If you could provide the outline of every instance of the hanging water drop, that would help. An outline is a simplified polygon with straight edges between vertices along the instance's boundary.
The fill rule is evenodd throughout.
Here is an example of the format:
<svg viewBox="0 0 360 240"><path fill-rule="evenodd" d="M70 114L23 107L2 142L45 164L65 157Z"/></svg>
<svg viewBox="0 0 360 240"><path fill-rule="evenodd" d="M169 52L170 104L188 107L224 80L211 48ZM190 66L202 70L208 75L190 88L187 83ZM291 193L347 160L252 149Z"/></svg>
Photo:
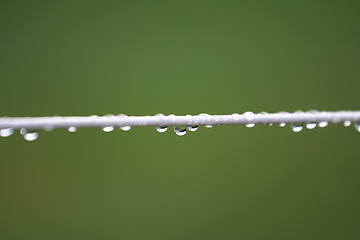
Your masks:
<svg viewBox="0 0 360 240"><path fill-rule="evenodd" d="M243 113L243 117L244 116L246 120L250 121L254 120L255 116L256 115L252 112L248 111L248 112Z"/></svg>
<svg viewBox="0 0 360 240"><path fill-rule="evenodd" d="M0 129L0 136L3 137L8 137L12 135L14 131L14 129L10 128L6 128L4 129Z"/></svg>
<svg viewBox="0 0 360 240"><path fill-rule="evenodd" d="M351 125L351 121L344 121L343 124L346 128L347 127Z"/></svg>
<svg viewBox="0 0 360 240"><path fill-rule="evenodd" d="M160 127L156 127L157 132L158 132L162 133L167 131L168 127L166 126L158 126Z"/></svg>
<svg viewBox="0 0 360 240"><path fill-rule="evenodd" d="M182 136L186 134L187 130L187 128L183 126L174 126L174 131L178 136Z"/></svg>
<svg viewBox="0 0 360 240"><path fill-rule="evenodd" d="M286 123L280 123L279 126L281 127L285 127L286 125Z"/></svg>
<svg viewBox="0 0 360 240"><path fill-rule="evenodd" d="M328 122L324 121L321 122L320 123L319 121L318 126L322 128L327 126L328 124Z"/></svg>
<svg viewBox="0 0 360 240"><path fill-rule="evenodd" d="M32 141L36 140L39 136L38 132L34 131L32 131L22 128L20 131L20 132L23 136L25 140L30 141Z"/></svg>
<svg viewBox="0 0 360 240"><path fill-rule="evenodd" d="M358 123L354 123L354 126L357 131L360 132L360 122L356 122Z"/></svg>
<svg viewBox="0 0 360 240"><path fill-rule="evenodd" d="M292 123L291 126L291 127L294 133L295 132L299 132L303 129L303 125L301 124Z"/></svg>
<svg viewBox="0 0 360 240"><path fill-rule="evenodd" d="M105 126L101 129L105 132L112 132L114 129L114 127L112 126ZM108 118L114 118L115 116L111 114L107 114L103 116ZM114 119L110 119L112 120Z"/></svg>
<svg viewBox="0 0 360 240"><path fill-rule="evenodd" d="M308 123L306 125L307 130L308 129L314 129L316 127L316 123L312 122Z"/></svg>
<svg viewBox="0 0 360 240"><path fill-rule="evenodd" d="M162 133L167 131L168 127L166 126L157 126L159 127L155 127L157 131L158 132ZM166 115L163 115L165 114L159 113L154 116L156 116L160 118L160 119Z"/></svg>
<svg viewBox="0 0 360 240"><path fill-rule="evenodd" d="M106 126L108 127L104 127L101 129L105 132L110 132L114 130L114 127L112 126Z"/></svg>
<svg viewBox="0 0 360 240"><path fill-rule="evenodd" d="M128 131L132 128L129 126L121 126L120 129L124 131Z"/></svg>
<svg viewBox="0 0 360 240"><path fill-rule="evenodd" d="M192 132L194 132L198 130L198 126L197 125L195 126L188 126L187 129Z"/></svg>
<svg viewBox="0 0 360 240"><path fill-rule="evenodd" d="M70 127L69 126L68 131L72 133L77 131L77 128L75 127Z"/></svg>
<svg viewBox="0 0 360 240"><path fill-rule="evenodd" d="M247 121L251 121L254 120L255 114L252 112L248 112L250 111L243 113L243 115ZM245 127L251 128L255 126L255 124L253 123L248 123L244 125L247 126Z"/></svg>
<svg viewBox="0 0 360 240"><path fill-rule="evenodd" d="M212 128L214 126L212 125L205 125L206 128Z"/></svg>

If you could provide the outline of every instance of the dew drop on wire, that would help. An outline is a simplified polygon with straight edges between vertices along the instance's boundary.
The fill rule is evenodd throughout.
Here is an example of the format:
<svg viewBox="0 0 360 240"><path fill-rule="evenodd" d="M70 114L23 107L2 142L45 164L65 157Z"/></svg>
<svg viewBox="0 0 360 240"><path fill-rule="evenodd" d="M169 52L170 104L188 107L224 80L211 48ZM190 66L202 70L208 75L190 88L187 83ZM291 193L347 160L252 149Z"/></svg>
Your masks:
<svg viewBox="0 0 360 240"><path fill-rule="evenodd" d="M247 121L251 121L254 120L255 114L252 112L248 111L248 112L243 113L243 115ZM255 124L253 123L248 123L244 125L247 126L245 127L251 128L255 126Z"/></svg>
<svg viewBox="0 0 360 240"><path fill-rule="evenodd" d="M328 124L328 122L324 121L321 122L320 123L319 121L318 126L322 128L327 126Z"/></svg>
<svg viewBox="0 0 360 240"><path fill-rule="evenodd" d="M212 128L214 126L212 125L205 125L206 128Z"/></svg>
<svg viewBox="0 0 360 240"><path fill-rule="evenodd" d="M130 126L121 126L120 129L124 131L128 131L132 129L131 128Z"/></svg>
<svg viewBox="0 0 360 240"><path fill-rule="evenodd" d="M29 141L33 141L37 139L39 136L38 132L33 130L29 130L22 128L20 131L20 132L23 136L25 140Z"/></svg>
<svg viewBox="0 0 360 240"><path fill-rule="evenodd" d="M248 111L244 113L243 112L243 116L244 116L246 120L250 121L254 120L255 116L256 115L252 112Z"/></svg>
<svg viewBox="0 0 360 240"><path fill-rule="evenodd" d="M308 123L306 125L307 130L308 129L314 129L316 127L316 123L312 122Z"/></svg>
<svg viewBox="0 0 360 240"><path fill-rule="evenodd" d="M158 132L162 133L167 131L168 127L166 126L159 126L155 127L157 131ZM155 115L156 117L161 118L165 116L164 114L160 113L159 113Z"/></svg>
<svg viewBox="0 0 360 240"><path fill-rule="evenodd" d="M344 121L343 124L345 127L349 127L351 125L351 121Z"/></svg>
<svg viewBox="0 0 360 240"><path fill-rule="evenodd" d="M291 126L293 132L299 132L303 129L303 125L302 124L292 123Z"/></svg>
<svg viewBox="0 0 360 240"><path fill-rule="evenodd" d="M70 127L69 126L68 131L72 133L77 131L77 128L75 127Z"/></svg>
<svg viewBox="0 0 360 240"><path fill-rule="evenodd" d="M7 137L11 136L14 132L14 129L12 128L6 128L4 129L0 129L0 136L3 137Z"/></svg>
<svg viewBox="0 0 360 240"><path fill-rule="evenodd" d="M360 132L360 122L356 122L355 124L354 122L354 126L357 131Z"/></svg>
<svg viewBox="0 0 360 240"><path fill-rule="evenodd" d="M286 125L286 123L279 123L280 128L281 127L285 127Z"/></svg>
<svg viewBox="0 0 360 240"><path fill-rule="evenodd" d="M187 128L183 126L176 126L174 127L174 131L178 136L182 136L186 134L187 130Z"/></svg>
<svg viewBox="0 0 360 240"><path fill-rule="evenodd" d="M108 127L104 127L101 129L105 132L111 132L115 129L114 128L113 126L106 126Z"/></svg>
<svg viewBox="0 0 360 240"><path fill-rule="evenodd" d="M168 127L166 126L160 126L156 127L157 132L158 132L162 133L167 131Z"/></svg>
<svg viewBox="0 0 360 240"><path fill-rule="evenodd" d="M198 130L198 126L197 125L195 126L188 126L187 129L192 132L194 132Z"/></svg>

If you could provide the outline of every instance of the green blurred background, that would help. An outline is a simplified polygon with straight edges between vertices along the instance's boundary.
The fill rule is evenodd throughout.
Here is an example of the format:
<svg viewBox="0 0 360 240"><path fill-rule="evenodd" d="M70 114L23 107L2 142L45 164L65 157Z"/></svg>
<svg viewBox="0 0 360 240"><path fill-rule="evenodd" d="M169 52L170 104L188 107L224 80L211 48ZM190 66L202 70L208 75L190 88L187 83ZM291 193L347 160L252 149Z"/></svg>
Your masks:
<svg viewBox="0 0 360 240"><path fill-rule="evenodd" d="M102 115L107 114L152 115L160 112L166 114L227 114L246 112L311 110L359 110L360 64L360 1L354 1L176 1L1 1L0 12L0 116ZM81 129L76 134L61 130L41 132L38 140L28 143L18 134L0 140L0 239L14 239L356 239L360 239L359 134L352 127L346 128L339 124L324 128L293 133L289 128L258 126L250 130L243 126L219 126L178 137L170 130L163 134L157 133L154 128L135 128L128 132L116 131L106 134L99 129Z"/></svg>

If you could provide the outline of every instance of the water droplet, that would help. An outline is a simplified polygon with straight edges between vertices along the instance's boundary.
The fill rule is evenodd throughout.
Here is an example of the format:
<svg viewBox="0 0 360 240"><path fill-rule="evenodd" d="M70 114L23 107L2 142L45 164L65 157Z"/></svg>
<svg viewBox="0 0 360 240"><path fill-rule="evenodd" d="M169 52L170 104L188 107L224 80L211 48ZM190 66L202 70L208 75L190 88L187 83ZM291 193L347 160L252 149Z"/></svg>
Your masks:
<svg viewBox="0 0 360 240"><path fill-rule="evenodd" d="M328 122L324 121L321 122L320 123L319 121L318 126L322 128L327 126L328 124Z"/></svg>
<svg viewBox="0 0 360 240"><path fill-rule="evenodd" d="M254 120L255 116L256 115L252 112L248 111L248 112L243 113L243 117L244 116L246 120L250 121Z"/></svg>
<svg viewBox="0 0 360 240"><path fill-rule="evenodd" d="M10 128L6 128L4 129L0 129L0 136L3 137L8 137L12 135L14 131L14 129Z"/></svg>
<svg viewBox="0 0 360 240"><path fill-rule="evenodd" d="M39 136L38 132L32 130L28 130L23 128L20 131L20 132L23 136L25 140L29 141L33 141L37 139Z"/></svg>
<svg viewBox="0 0 360 240"><path fill-rule="evenodd" d="M356 122L358 123L354 123L354 126L357 131L360 132L360 122Z"/></svg>
<svg viewBox="0 0 360 240"><path fill-rule="evenodd" d="M167 131L168 127L166 126L157 126L159 127L155 127L157 131L158 132L162 133ZM160 118L165 116L164 114L160 113L156 114L155 116Z"/></svg>
<svg viewBox="0 0 360 240"><path fill-rule="evenodd" d="M77 130L77 128L75 127L69 127L68 130L70 132L76 132Z"/></svg>
<svg viewBox="0 0 360 240"><path fill-rule="evenodd" d="M281 127L285 127L286 125L286 123L280 123L279 126Z"/></svg>
<svg viewBox="0 0 360 240"><path fill-rule="evenodd" d="M178 136L182 136L186 134L187 130L188 129L184 126L176 126L174 127L174 131Z"/></svg>
<svg viewBox="0 0 360 240"><path fill-rule="evenodd" d="M232 116L235 120L239 120L237 119L241 118L241 115L237 113L233 113Z"/></svg>
<svg viewBox="0 0 360 240"><path fill-rule="evenodd" d="M198 130L198 126L188 126L187 129L192 132L194 132Z"/></svg>
<svg viewBox="0 0 360 240"><path fill-rule="evenodd" d="M156 127L156 130L161 133L166 132L168 128L167 126L158 126L160 127Z"/></svg>
<svg viewBox="0 0 360 240"><path fill-rule="evenodd" d="M248 112L250 111L243 113L243 115L247 121L251 121L254 120L255 114L252 112ZM253 123L249 123L244 125L247 126L245 127L251 128L255 126L255 124Z"/></svg>
<svg viewBox="0 0 360 240"><path fill-rule="evenodd" d="M307 130L308 129L314 129L316 127L316 123L312 122L308 123L306 125Z"/></svg>
<svg viewBox="0 0 360 240"><path fill-rule="evenodd" d="M344 121L343 124L346 128L347 127L351 125L351 121Z"/></svg>
<svg viewBox="0 0 360 240"><path fill-rule="evenodd" d="M110 132L114 130L114 127L110 126L106 126L108 127L104 127L101 129L105 132Z"/></svg>
<svg viewBox="0 0 360 240"><path fill-rule="evenodd" d="M291 126L291 127L294 133L295 132L299 132L303 129L303 125L301 124L292 123Z"/></svg>
<svg viewBox="0 0 360 240"><path fill-rule="evenodd" d="M119 128L124 131L128 131L132 128L129 126L123 126Z"/></svg>
<svg viewBox="0 0 360 240"><path fill-rule="evenodd" d="M210 116L210 115L206 113L202 113L197 116L203 117L207 117ZM207 127L205 128L211 128L214 126L212 125L208 124L203 126Z"/></svg>

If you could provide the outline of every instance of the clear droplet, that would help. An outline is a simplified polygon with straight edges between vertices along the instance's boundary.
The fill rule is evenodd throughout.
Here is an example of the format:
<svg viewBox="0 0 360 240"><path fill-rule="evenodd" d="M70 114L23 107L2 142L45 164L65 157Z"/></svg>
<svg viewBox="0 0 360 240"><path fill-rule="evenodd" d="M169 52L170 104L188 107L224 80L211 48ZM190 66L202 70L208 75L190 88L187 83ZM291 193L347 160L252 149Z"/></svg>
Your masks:
<svg viewBox="0 0 360 240"><path fill-rule="evenodd" d="M246 120L250 121L254 120L255 116L256 115L252 112L248 111L248 112L243 113L243 117L244 116Z"/></svg>
<svg viewBox="0 0 360 240"><path fill-rule="evenodd" d="M206 113L202 113L197 116L203 117L207 117L210 116L210 115ZM203 126L207 127L205 128L211 128L214 126L212 125L208 124Z"/></svg>
<svg viewBox="0 0 360 240"><path fill-rule="evenodd" d="M23 129L20 129L20 134L23 135L27 133L27 130L25 128L21 128Z"/></svg>
<svg viewBox="0 0 360 240"><path fill-rule="evenodd" d="M128 131L132 128L129 126L121 126L120 129L124 131ZM127 115L123 114L118 114L117 117L123 117L121 118L129 117Z"/></svg>
<svg viewBox="0 0 360 240"><path fill-rule="evenodd" d="M188 126L187 129L192 132L194 132L198 130L198 126L197 125L195 126Z"/></svg>
<svg viewBox="0 0 360 240"><path fill-rule="evenodd" d="M119 128L124 131L128 131L132 129L131 128L130 126L123 126Z"/></svg>
<svg viewBox="0 0 360 240"><path fill-rule="evenodd" d="M322 128L327 126L328 124L328 122L324 121L321 122L320 123L319 121L318 126Z"/></svg>
<svg viewBox="0 0 360 240"><path fill-rule="evenodd" d="M3 137L7 137L11 136L14 132L14 129L12 128L6 128L4 129L0 129L0 136Z"/></svg>
<svg viewBox="0 0 360 240"><path fill-rule="evenodd" d="M167 131L168 127L166 126L158 126L160 127L156 127L157 132L158 132L162 133Z"/></svg>
<svg viewBox="0 0 360 240"><path fill-rule="evenodd" d="M114 127L112 126L105 126L101 129L105 132L112 132L114 129ZM105 115L103 116L105 117L112 118L116 117L115 116L111 114L107 114Z"/></svg>
<svg viewBox="0 0 360 240"><path fill-rule="evenodd" d="M306 125L307 130L308 129L314 129L316 127L316 123L312 122L308 123Z"/></svg>
<svg viewBox="0 0 360 240"><path fill-rule="evenodd" d="M281 127L285 127L286 125L286 123L280 123L279 126Z"/></svg>
<svg viewBox="0 0 360 240"><path fill-rule="evenodd" d="M72 133L77 131L77 128L75 127L69 127L68 130L69 132L73 132Z"/></svg>
<svg viewBox="0 0 360 240"><path fill-rule="evenodd" d="M344 121L343 124L346 128L347 127L351 125L351 121Z"/></svg>
<svg viewBox="0 0 360 240"><path fill-rule="evenodd" d="M159 127L155 127L157 131L158 132L162 133L167 131L168 127L166 126L157 126ZM155 116L160 118L165 116L164 114L160 113L156 114Z"/></svg>
<svg viewBox="0 0 360 240"><path fill-rule="evenodd" d="M105 132L110 132L114 130L114 127L112 126L106 126L108 127L104 127L101 129Z"/></svg>
<svg viewBox="0 0 360 240"><path fill-rule="evenodd" d="M356 122L358 123L354 123L354 126L357 131L360 132L360 122Z"/></svg>
<svg viewBox="0 0 360 240"><path fill-rule="evenodd" d="M237 113L233 113L231 116L233 117L233 119L237 120L242 117L241 116L241 115Z"/></svg>
<svg viewBox="0 0 360 240"><path fill-rule="evenodd" d="M248 112L250 111L243 113L243 115L247 121L251 121L254 120L255 114L252 112ZM255 124L253 123L249 123L244 125L247 126L245 127L251 128L255 126Z"/></svg>
<svg viewBox="0 0 360 240"><path fill-rule="evenodd" d="M184 126L176 126L174 127L174 131L178 136L182 136L186 134L187 130L188 129Z"/></svg>
<svg viewBox="0 0 360 240"><path fill-rule="evenodd" d="M25 140L29 141L33 141L37 139L39 136L38 132L37 132L33 130L28 130L23 128L23 129L20 130L20 132L23 136Z"/></svg>
<svg viewBox="0 0 360 240"><path fill-rule="evenodd" d="M295 132L299 132L303 129L303 125L301 124L293 123L292 122L291 127L294 133Z"/></svg>

